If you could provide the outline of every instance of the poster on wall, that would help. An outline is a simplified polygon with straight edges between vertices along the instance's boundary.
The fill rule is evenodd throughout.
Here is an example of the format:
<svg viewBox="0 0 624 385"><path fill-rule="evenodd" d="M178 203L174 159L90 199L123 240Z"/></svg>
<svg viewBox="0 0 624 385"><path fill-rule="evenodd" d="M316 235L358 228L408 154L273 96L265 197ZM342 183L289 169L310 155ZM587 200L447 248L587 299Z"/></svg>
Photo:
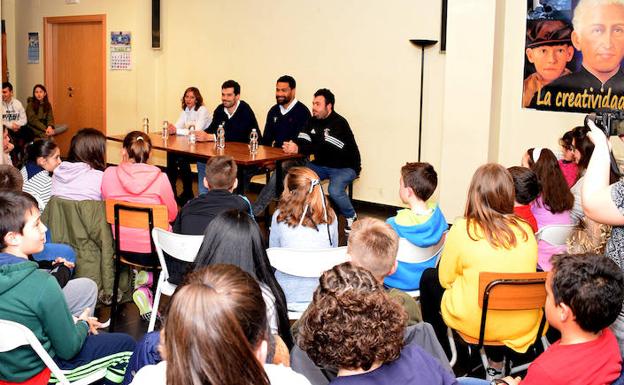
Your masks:
<svg viewBox="0 0 624 385"><path fill-rule="evenodd" d="M131 50L131 32L125 31L111 31L110 51L111 53L110 62L111 70L131 70L132 61Z"/></svg>
<svg viewBox="0 0 624 385"><path fill-rule="evenodd" d="M624 3L617 3L607 0L527 0L527 9L524 76L522 107L549 111L590 112L600 108L624 109L624 71L621 66L624 55Z"/></svg>
<svg viewBox="0 0 624 385"><path fill-rule="evenodd" d="M40 55L39 54L39 36L38 32L28 32L28 64L38 64Z"/></svg>

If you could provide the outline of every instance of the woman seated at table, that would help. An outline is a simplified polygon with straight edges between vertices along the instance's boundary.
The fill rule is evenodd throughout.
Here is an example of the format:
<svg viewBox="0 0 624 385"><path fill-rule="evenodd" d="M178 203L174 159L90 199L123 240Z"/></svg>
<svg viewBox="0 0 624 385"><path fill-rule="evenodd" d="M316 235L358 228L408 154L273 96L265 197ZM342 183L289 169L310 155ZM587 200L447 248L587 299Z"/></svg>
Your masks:
<svg viewBox="0 0 624 385"><path fill-rule="evenodd" d="M214 136L206 134L203 130L207 128L212 120L210 113L204 105L202 96L198 88L194 87L188 87L185 91L181 100L181 105L182 111L177 121L173 124L169 123L167 128L170 135L188 135L191 126L195 129L198 140L203 141L213 140ZM180 197L180 203L182 204L194 196L192 188L192 177L189 160L188 158L173 154L167 152L167 174L174 191L176 193L176 184L178 173L178 168L183 184L183 191ZM202 174L199 183L201 184Z"/></svg>

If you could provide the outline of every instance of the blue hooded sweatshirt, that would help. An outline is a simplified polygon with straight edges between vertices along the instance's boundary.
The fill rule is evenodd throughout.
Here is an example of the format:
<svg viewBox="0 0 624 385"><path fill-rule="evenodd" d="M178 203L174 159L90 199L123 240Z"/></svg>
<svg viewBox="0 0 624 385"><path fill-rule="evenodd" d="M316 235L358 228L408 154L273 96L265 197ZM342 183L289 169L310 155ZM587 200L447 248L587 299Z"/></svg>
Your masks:
<svg viewBox="0 0 624 385"><path fill-rule="evenodd" d="M433 205L430 217L424 221L419 221L419 216L408 209L399 211L395 217L388 218L387 222L397 233L400 237L405 238L414 245L423 248L429 247L438 243L448 228L448 224L443 214L438 205ZM432 258L428 261L417 263L409 263L399 261L397 269L395 273L385 278L384 283L386 286L396 288L402 290L418 290L421 276L425 269L435 267L437 258ZM417 224L404 225L396 223L398 218L400 223L402 218L413 219Z"/></svg>

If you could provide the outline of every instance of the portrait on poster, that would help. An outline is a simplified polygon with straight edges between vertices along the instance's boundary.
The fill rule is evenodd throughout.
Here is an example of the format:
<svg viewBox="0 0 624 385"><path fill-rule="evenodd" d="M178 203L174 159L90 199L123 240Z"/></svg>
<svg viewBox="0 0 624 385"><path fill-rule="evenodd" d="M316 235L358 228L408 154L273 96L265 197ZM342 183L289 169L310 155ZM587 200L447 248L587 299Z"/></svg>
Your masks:
<svg viewBox="0 0 624 385"><path fill-rule="evenodd" d="M621 66L624 55L624 2L615 2L611 0L527 0L527 13L524 58L525 57L522 107L542 110L579 112L590 112L600 108L624 109L624 71Z"/></svg>

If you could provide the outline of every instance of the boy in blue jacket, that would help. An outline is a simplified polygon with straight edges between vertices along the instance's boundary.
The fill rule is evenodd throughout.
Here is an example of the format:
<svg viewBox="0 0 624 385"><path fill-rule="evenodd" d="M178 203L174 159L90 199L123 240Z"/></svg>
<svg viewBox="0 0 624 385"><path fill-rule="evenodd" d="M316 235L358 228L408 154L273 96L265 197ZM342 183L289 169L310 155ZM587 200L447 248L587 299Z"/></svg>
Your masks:
<svg viewBox="0 0 624 385"><path fill-rule="evenodd" d="M417 247L425 248L435 245L440 241L448 227L446 220L439 207L434 201L428 202L437 187L437 174L431 164L423 162L408 162L401 169L401 173L399 194L403 203L409 205L409 209L403 209L398 211L396 216L390 217L387 221L400 237L406 239ZM399 261L396 272L384 280L384 285L404 290L415 290L419 288L420 277L425 268L435 267L436 258L422 263L407 263Z"/></svg>

